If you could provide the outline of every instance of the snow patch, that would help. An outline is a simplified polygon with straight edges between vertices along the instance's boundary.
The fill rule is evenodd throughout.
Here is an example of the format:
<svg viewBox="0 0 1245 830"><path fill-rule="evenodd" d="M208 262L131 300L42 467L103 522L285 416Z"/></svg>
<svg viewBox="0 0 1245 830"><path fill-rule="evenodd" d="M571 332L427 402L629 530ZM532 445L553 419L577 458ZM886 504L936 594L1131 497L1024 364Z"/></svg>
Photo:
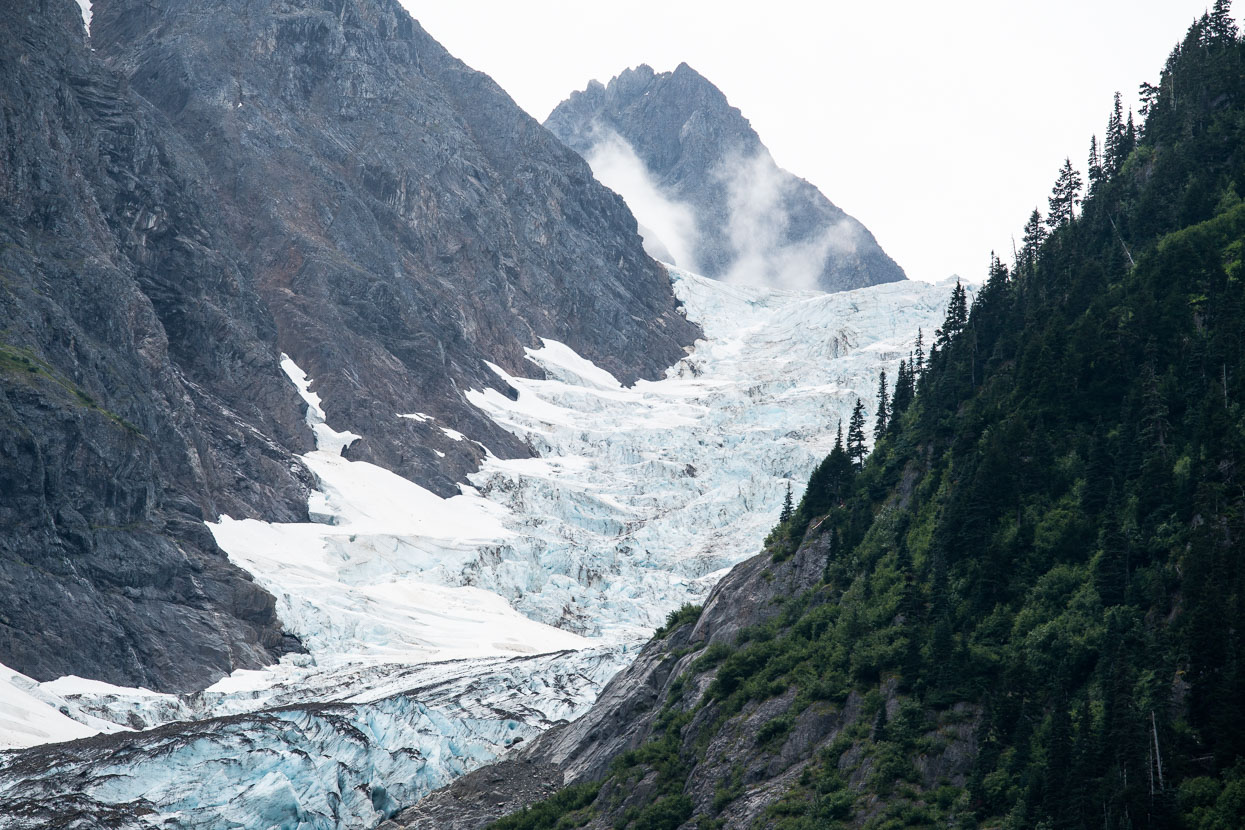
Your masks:
<svg viewBox="0 0 1245 830"><path fill-rule="evenodd" d="M344 450L361 436L348 431L338 432L328 426L325 412L322 407L320 395L310 391L311 381L306 374L288 355L282 354L280 366L297 389L300 396L307 404L306 422L313 432L318 450L334 455L340 456Z"/></svg>
<svg viewBox="0 0 1245 830"><path fill-rule="evenodd" d="M109 685L75 678L63 678L54 684L41 684L29 677L0 664L0 750L21 748L88 737L102 731L115 732L126 728L117 724L91 716L65 697L67 693L86 684L96 684L95 691Z"/></svg>

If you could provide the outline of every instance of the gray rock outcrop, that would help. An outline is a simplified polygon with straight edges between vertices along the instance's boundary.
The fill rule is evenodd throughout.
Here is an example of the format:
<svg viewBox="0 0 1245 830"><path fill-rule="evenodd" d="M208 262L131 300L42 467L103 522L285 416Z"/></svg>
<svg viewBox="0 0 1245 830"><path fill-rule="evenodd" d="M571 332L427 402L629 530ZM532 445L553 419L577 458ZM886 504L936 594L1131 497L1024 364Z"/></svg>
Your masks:
<svg viewBox="0 0 1245 830"><path fill-rule="evenodd" d="M595 81L560 104L544 124L571 147L590 159L613 141L621 138L643 163L654 187L676 207L690 210L695 230L662 228L636 208L640 221L650 223L659 238L664 233L687 237L677 247L670 238L660 238L667 248L689 250L695 261L675 263L712 277L838 292L906 278L902 269L883 251L867 228L829 201L814 185L779 168L746 118L728 102L723 92L685 63L672 72L658 73L646 65L624 71L605 85Z"/></svg>
<svg viewBox="0 0 1245 830"><path fill-rule="evenodd" d="M42 680L73 672L117 683L181 690L201 687L234 668L257 667L298 644L282 632L271 597L227 561L202 522L223 513L291 520L303 517L310 477L293 454L312 446L299 398L277 367L276 325L254 291L242 256L209 206L214 198L205 171L160 115L89 55L79 9L72 0L20 0L9 5L0 35L0 413L0 662Z"/></svg>

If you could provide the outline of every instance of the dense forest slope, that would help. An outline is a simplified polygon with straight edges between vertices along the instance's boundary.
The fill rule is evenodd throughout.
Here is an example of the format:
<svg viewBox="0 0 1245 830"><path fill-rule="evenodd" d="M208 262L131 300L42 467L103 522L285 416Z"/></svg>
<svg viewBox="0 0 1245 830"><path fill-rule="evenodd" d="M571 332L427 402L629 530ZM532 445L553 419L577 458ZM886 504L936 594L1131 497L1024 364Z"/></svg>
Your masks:
<svg viewBox="0 0 1245 830"><path fill-rule="evenodd" d="M362 436L348 451L448 495L485 454L481 444L451 437L457 427L501 457L525 456L531 450L466 401L467 389L504 388L486 360L520 375L538 372L523 350L555 337L627 381L660 375L699 333L679 311L665 270L644 254L635 221L620 198L595 181L586 163L520 110L491 80L456 61L391 0L159 2L96 0L89 40L74 0L20 0L6 5L0 35L0 663L42 681L71 673L121 684L179 691L197 690L237 668L258 667L299 644L283 632L270 597L228 561L203 524L224 514L276 521L305 521L311 476L297 457L314 447L300 398L279 365L284 352L310 372L330 406L329 423Z"/></svg>
<svg viewBox="0 0 1245 830"><path fill-rule="evenodd" d="M905 363L871 456L858 465L859 429L814 472L802 502L772 533L765 552L727 577L705 607L677 614L583 722L548 734L505 766L481 770L399 818L407 827L475 826L568 783L570 787L493 825L498 828L571 827L647 828L776 827L1236 828L1245 825L1245 401L1245 202L1245 48L1223 2L1191 29L1146 94L1144 126L1113 112L1105 140L1092 154L1083 211L1072 165L1060 175L1045 223L1035 214L1013 269L996 262L970 308L958 290L929 352Z"/></svg>

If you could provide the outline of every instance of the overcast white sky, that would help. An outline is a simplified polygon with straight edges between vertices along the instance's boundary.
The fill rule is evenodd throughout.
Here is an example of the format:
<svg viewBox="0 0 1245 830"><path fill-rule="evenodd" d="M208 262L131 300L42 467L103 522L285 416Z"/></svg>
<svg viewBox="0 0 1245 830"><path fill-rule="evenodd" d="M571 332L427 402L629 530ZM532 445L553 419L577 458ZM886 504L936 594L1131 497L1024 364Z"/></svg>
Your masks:
<svg viewBox="0 0 1245 830"><path fill-rule="evenodd" d="M1091 133L1101 134L1116 89L1135 107L1138 83L1155 80L1170 51L1212 0L972 0L863 2L646 0L606 3L564 0L401 0L429 32L466 63L489 74L538 120L590 79L607 80L628 66L646 63L663 72L685 60L712 81L747 116L780 165L817 185L833 202L865 223L911 278L935 280L957 273L972 279L983 279L992 248L1009 261L1012 242L1035 205L1046 210L1046 196L1065 155L1083 171Z"/></svg>

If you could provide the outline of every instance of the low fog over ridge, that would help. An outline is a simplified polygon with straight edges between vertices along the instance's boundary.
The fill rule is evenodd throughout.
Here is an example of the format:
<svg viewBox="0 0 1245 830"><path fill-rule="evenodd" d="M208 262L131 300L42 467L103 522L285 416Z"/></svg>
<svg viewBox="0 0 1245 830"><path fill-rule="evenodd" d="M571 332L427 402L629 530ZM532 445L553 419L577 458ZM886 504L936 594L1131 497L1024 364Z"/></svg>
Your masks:
<svg viewBox="0 0 1245 830"><path fill-rule="evenodd" d="M698 239L698 231L694 210L690 205L679 201L661 187L630 144L616 132L598 123L593 125L594 143L584 155L598 180L622 196L637 218L646 251L654 258L699 273L695 252Z"/></svg>
<svg viewBox="0 0 1245 830"><path fill-rule="evenodd" d="M547 118L546 127L588 160L599 179L624 197L637 217L650 254L662 258L664 252L680 266L733 283L795 289L844 290L905 279L902 269L887 256L864 226L830 202L816 187L779 167L748 122L717 88L684 63L673 72L657 74L647 65L625 71L605 85L592 81L585 90L574 93Z"/></svg>

